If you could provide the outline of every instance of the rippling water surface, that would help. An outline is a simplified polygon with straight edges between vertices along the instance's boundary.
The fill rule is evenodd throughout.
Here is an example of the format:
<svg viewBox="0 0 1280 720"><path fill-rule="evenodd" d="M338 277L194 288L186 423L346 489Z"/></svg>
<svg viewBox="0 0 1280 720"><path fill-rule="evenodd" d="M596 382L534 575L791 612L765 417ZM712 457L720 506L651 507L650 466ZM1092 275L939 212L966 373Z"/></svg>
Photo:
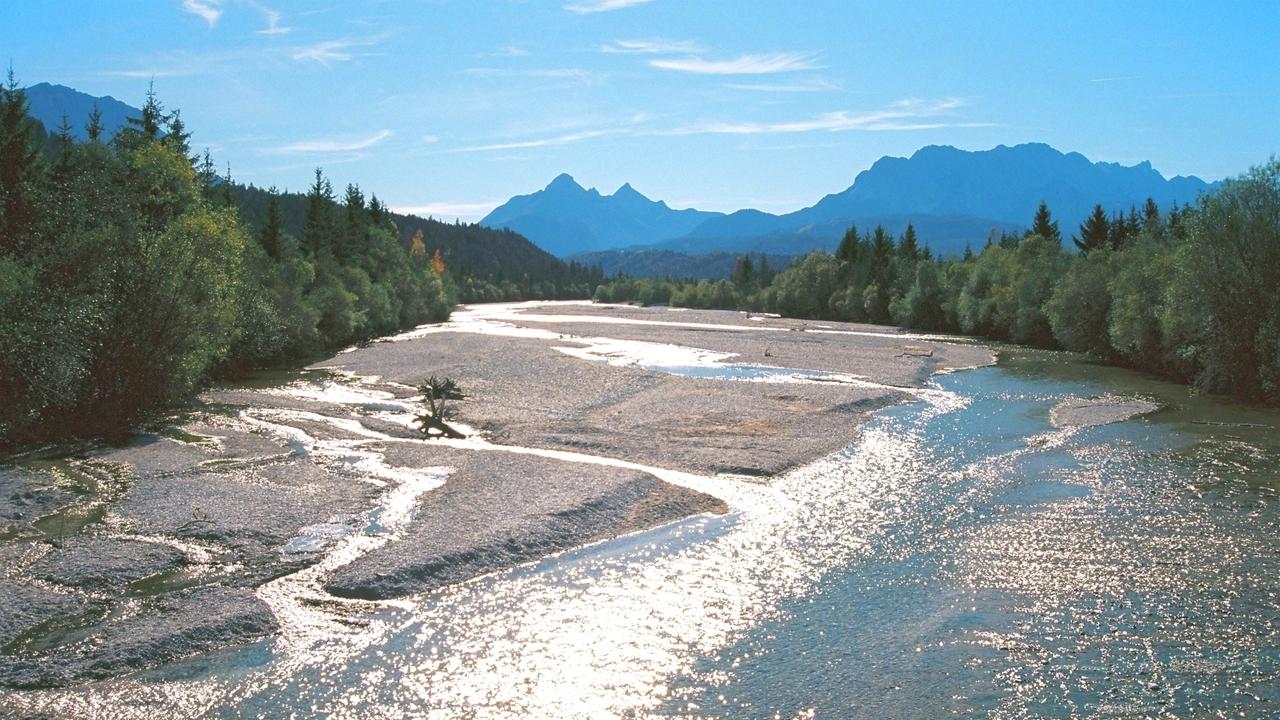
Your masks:
<svg viewBox="0 0 1280 720"><path fill-rule="evenodd" d="M723 493L735 512L720 518L701 517L564 554L438 593L392 602L307 610L339 621L285 623L282 637L127 679L48 695L46 707L101 710L103 714L338 717L888 717L1272 717L1280 715L1280 541L1277 430L1198 422L1277 424L1278 415L1186 397L1186 390L1049 354L1019 352L997 367L941 376L917 401L880 412L848 450L766 484L724 479L704 488ZM1053 429L1048 411L1061 397L1137 391L1171 405L1153 416L1093 428Z"/></svg>

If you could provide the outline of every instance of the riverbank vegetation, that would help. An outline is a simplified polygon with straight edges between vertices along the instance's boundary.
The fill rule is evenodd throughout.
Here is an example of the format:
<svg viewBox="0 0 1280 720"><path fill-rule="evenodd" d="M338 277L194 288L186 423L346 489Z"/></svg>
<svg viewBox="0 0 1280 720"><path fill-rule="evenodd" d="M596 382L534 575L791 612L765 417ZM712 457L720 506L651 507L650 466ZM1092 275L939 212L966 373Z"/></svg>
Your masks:
<svg viewBox="0 0 1280 720"><path fill-rule="evenodd" d="M1195 205L1161 209L1152 202L1126 214L1108 215L1100 205L1066 243L1049 209L1042 204L1026 234L992 237L981 251L950 259L933 257L910 227L897 239L878 227L866 234L850 227L835 253L813 252L776 274L741 257L730 280L700 282L621 278L600 286L594 296L597 301L768 311L794 317L899 325L920 330L960 333L1030 345L1086 352L1111 363L1152 371L1210 390L1270 403L1280 402L1280 161L1271 160L1200 198Z"/></svg>
<svg viewBox="0 0 1280 720"><path fill-rule="evenodd" d="M213 378L265 366L286 366L327 351L427 322L444 320L457 300L585 297L600 279L599 271L562 264L513 234L398 215L352 184L339 196L319 169L307 194L284 194L237 185L216 170L208 153L195 157L180 113L167 111L153 92L127 127L107 138L97 113L84 120L86 141L74 141L69 118L53 133L28 116L25 94L11 75L0 92L0 399L0 447L73 437L122 438L139 423L168 410Z"/></svg>

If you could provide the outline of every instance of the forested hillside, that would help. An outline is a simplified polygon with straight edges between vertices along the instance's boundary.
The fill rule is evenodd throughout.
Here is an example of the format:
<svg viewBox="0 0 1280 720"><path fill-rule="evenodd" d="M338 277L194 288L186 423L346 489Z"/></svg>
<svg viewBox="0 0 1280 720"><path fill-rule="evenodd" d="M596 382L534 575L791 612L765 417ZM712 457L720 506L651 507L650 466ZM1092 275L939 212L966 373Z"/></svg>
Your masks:
<svg viewBox="0 0 1280 720"><path fill-rule="evenodd" d="M410 248L419 232L426 253L433 257L438 249L448 275L456 281L460 302L477 302L534 299L586 299L603 277L598 269L576 262L564 262L537 247L526 238L512 231L492 229L476 224L451 223L392 212L384 207L374 195L366 203L392 222L403 245ZM243 219L253 228L265 226L272 198L276 200L283 230L297 238L302 235L309 201L307 194L285 193L232 183L231 195ZM342 204L366 202L359 187L352 186L339 198Z"/></svg>
<svg viewBox="0 0 1280 720"><path fill-rule="evenodd" d="M216 173L210 156L195 157L179 113L167 111L154 93L127 126L109 138L97 110L82 120L84 142L77 141L69 117L51 133L29 115L26 95L11 74L0 93L0 398L0 446L68 437L124 437L134 426L170 409L212 377L264 366L288 365L323 352L446 317L456 300L583 296L601 278L597 272L560 263L513 234L394 215L354 185L338 198L320 170L307 195L282 195L237 185Z"/></svg>
<svg viewBox="0 0 1280 720"><path fill-rule="evenodd" d="M1280 401L1280 162L1274 159L1200 197L1196 205L1161 208L1150 200L1141 212L1110 216L1100 203L1067 242L1047 206L1043 203L1025 235L1005 234L957 260L939 259L921 246L912 227L896 238L879 226L867 234L850 227L835 254L812 252L779 273L763 272L748 258L740 258L731 280L690 282L621 279L596 289L596 300L774 311L788 316L900 325L917 329L963 333L1026 344L1087 352L1110 362L1143 369L1251 400Z"/></svg>

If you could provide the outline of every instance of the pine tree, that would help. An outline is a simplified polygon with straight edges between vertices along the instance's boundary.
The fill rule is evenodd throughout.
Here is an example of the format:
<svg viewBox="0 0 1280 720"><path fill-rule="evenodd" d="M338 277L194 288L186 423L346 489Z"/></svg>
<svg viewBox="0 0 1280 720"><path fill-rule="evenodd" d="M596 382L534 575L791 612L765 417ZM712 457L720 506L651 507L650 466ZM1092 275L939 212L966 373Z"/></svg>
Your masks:
<svg viewBox="0 0 1280 720"><path fill-rule="evenodd" d="M10 67L7 83L0 88L0 214L0 253L17 251L21 245L20 234L34 219L35 190L42 174L41 156L35 142L34 125L27 113L27 100L25 92L18 84Z"/></svg>
<svg viewBox="0 0 1280 720"><path fill-rule="evenodd" d="M1129 238L1129 227L1123 214L1118 212L1112 216L1109 225L1109 229L1108 240L1113 250L1119 250L1127 245Z"/></svg>
<svg viewBox="0 0 1280 720"><path fill-rule="evenodd" d="M126 118L131 130L142 135L148 139L155 140L159 138L161 131L169 122L169 117L165 115L163 107L154 89L154 81L152 81L146 94L146 100L141 110L141 116L136 118L132 117Z"/></svg>
<svg viewBox="0 0 1280 720"><path fill-rule="evenodd" d="M73 164L73 152L75 143L69 119L67 115L63 113L61 123L55 136L55 140L57 151L57 158L54 168L54 173L57 178L64 179L70 174Z"/></svg>
<svg viewBox="0 0 1280 720"><path fill-rule="evenodd" d="M234 201L232 191L233 182L230 163L228 161L226 174L222 188L222 199L225 207L233 207Z"/></svg>
<svg viewBox="0 0 1280 720"><path fill-rule="evenodd" d="M1159 227L1161 219L1160 209L1152 197L1148 197L1145 202L1143 210L1143 227L1149 230L1153 230Z"/></svg>
<svg viewBox="0 0 1280 720"><path fill-rule="evenodd" d="M735 286L740 289L749 287L753 282L755 274L754 264L750 255L739 256L735 262L732 275L732 281Z"/></svg>
<svg viewBox="0 0 1280 720"><path fill-rule="evenodd" d="M916 233L912 224L908 223L907 227L900 239L898 247L898 255L910 263L914 263L918 261L920 257L920 252L918 240Z"/></svg>
<svg viewBox="0 0 1280 720"><path fill-rule="evenodd" d="M334 200L330 183L324 176L322 168L317 167L315 171L315 181L309 190L307 207L303 230L303 242L314 257L332 249L331 234L332 227L331 210Z"/></svg>
<svg viewBox="0 0 1280 720"><path fill-rule="evenodd" d="M1053 220L1046 203L1042 201L1037 210L1033 222L1032 227L1027 235L1037 235L1056 242L1061 243L1061 236L1057 221Z"/></svg>
<svg viewBox="0 0 1280 720"><path fill-rule="evenodd" d="M836 253L836 258L844 263L854 264L858 261L861 239L857 230L856 225L851 225L844 235L838 246Z"/></svg>
<svg viewBox="0 0 1280 720"><path fill-rule="evenodd" d="M278 259L280 255L280 244L282 232L282 220L279 207L278 192L274 186L268 189L269 197L266 219L260 238L261 244L268 256L274 259Z"/></svg>
<svg viewBox="0 0 1280 720"><path fill-rule="evenodd" d="M972 260L974 256L970 245L966 244L963 254L962 259L964 262L968 262ZM988 247L990 243L990 240L988 240Z"/></svg>
<svg viewBox="0 0 1280 720"><path fill-rule="evenodd" d="M102 123L102 113L96 101L95 100L85 128L88 140L93 143L101 142L101 137L104 129Z"/></svg>
<svg viewBox="0 0 1280 720"><path fill-rule="evenodd" d="M202 158L196 168L197 181L198 181L204 194L209 196L215 180L217 178L216 171L209 149L207 147L203 152Z"/></svg>
<svg viewBox="0 0 1280 720"><path fill-rule="evenodd" d="M1101 204L1096 204L1092 213L1080 226L1079 237L1073 238L1073 242L1082 253L1086 255L1090 252L1107 246L1110 241L1110 225L1105 211Z"/></svg>
<svg viewBox="0 0 1280 720"><path fill-rule="evenodd" d="M379 227L383 225L385 214L385 209L374 193L371 197L369 204L369 216L372 224Z"/></svg>
<svg viewBox="0 0 1280 720"><path fill-rule="evenodd" d="M1131 206L1128 217L1126 221L1126 231L1129 238L1136 238L1141 231L1142 227L1142 222L1135 207Z"/></svg>
<svg viewBox="0 0 1280 720"><path fill-rule="evenodd" d="M165 145L178 151L184 157L188 157L194 167L196 159L190 157L190 133L186 132L184 124L181 119L179 110L175 110L168 120L168 131L163 140Z"/></svg>

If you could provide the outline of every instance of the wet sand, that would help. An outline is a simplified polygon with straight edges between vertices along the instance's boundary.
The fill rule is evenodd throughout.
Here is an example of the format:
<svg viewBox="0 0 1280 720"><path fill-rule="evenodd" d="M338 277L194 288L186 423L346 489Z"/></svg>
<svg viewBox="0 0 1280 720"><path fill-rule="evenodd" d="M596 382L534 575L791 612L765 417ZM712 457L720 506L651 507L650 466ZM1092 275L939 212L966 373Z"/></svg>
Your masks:
<svg viewBox="0 0 1280 720"><path fill-rule="evenodd" d="M558 304L508 309L486 307L456 315L457 321L337 355L285 387L214 389L201 396L201 406L168 432L141 437L129 446L0 467L0 683L21 687L61 685L117 675L290 630L297 608L373 602L432 590L564 550L701 513L731 512L723 500L691 488L691 478L725 475L757 483L851 445L870 411L912 397L935 372L992 363L986 348L881 327L752 318L740 313ZM408 422L419 405L412 386L431 374L455 378L468 397L457 404L458 422L479 431L480 438L460 442L424 441ZM819 371L816 375L765 374L757 378L740 364Z"/></svg>

